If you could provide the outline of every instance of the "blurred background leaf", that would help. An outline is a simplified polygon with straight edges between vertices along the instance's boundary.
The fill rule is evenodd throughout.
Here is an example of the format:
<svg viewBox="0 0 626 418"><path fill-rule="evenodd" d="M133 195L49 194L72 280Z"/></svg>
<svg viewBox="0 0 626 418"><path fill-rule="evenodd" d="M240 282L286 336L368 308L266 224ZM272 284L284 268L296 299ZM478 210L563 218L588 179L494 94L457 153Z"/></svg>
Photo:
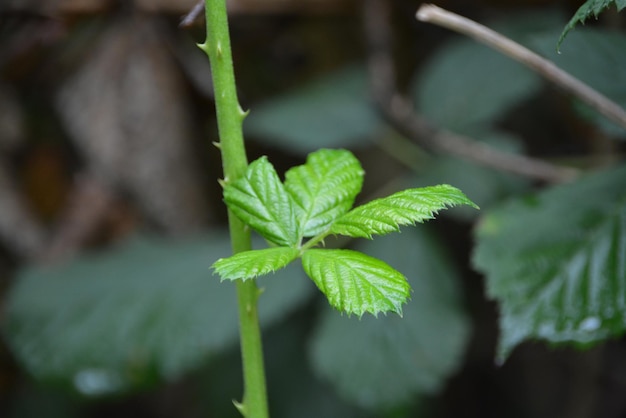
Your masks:
<svg viewBox="0 0 626 418"><path fill-rule="evenodd" d="M622 107L626 107L626 58L621 47L626 41L626 35L621 32L591 28L580 28L568 35L567 42L563 43L558 53L554 47L554 39L556 35L554 31L539 34L532 38L531 45L551 60L558 66L578 78L614 101ZM619 127L586 105L576 101L576 107L582 116L597 125L613 138L626 139L626 132L623 128Z"/></svg>
<svg viewBox="0 0 626 418"><path fill-rule="evenodd" d="M208 267L211 261L230 254L226 233L214 231L209 236L176 242L145 236L138 236L109 250L85 255L67 264L27 268L21 271L8 299L6 333L17 357L37 379L57 381L69 385L84 395L107 395L152 383L157 379L172 380L196 367L237 341L238 324L235 292L233 283L220 283L219 278L210 274ZM267 325L284 316L307 299L313 287L298 269L287 269L262 279L260 285L267 288L267 295L262 298L259 307L262 324Z"/></svg>
<svg viewBox="0 0 626 418"><path fill-rule="evenodd" d="M418 110L434 123L459 133L465 133L495 122L515 105L537 93L541 85L537 76L522 65L474 41L468 40L456 40L448 43L431 57L414 82L413 93Z"/></svg>
<svg viewBox="0 0 626 418"><path fill-rule="evenodd" d="M601 341L609 337L623 334L626 325L625 318L624 290L626 286L626 167L605 171L564 186L557 187L531 197L519 198L485 215L476 234L477 244L473 260L475 266L487 275L487 294L501 303L499 358L502 362L518 344L527 339L540 339L555 343L576 343L584 345Z"/></svg>
<svg viewBox="0 0 626 418"><path fill-rule="evenodd" d="M320 148L356 148L368 145L370 140L382 127L381 121L369 102L366 74L364 67L349 67L320 78L300 88L256 106L244 122L244 130L249 136L262 138L267 143L303 156Z"/></svg>
<svg viewBox="0 0 626 418"><path fill-rule="evenodd" d="M457 274L451 260L439 242L422 226L417 228L359 243L357 249L366 253L375 255L406 275L413 289L412 298L403 309L403 318L392 314L378 317L366 316L360 319L341 315L330 309L325 309L312 337L310 356L315 372L332 383L343 396L360 406L374 410L389 410L399 404L413 403L418 395L432 394L441 388L447 378L456 371L459 366L469 334L469 324L460 302Z"/></svg>

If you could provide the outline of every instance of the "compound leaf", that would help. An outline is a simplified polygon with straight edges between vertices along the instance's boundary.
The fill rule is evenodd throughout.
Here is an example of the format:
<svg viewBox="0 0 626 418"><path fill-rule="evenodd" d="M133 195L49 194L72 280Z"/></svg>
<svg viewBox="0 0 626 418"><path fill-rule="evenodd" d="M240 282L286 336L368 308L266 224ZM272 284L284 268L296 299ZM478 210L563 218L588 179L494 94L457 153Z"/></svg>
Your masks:
<svg viewBox="0 0 626 418"><path fill-rule="evenodd" d="M614 3L618 11L620 11L626 7L626 0L587 0L577 11L565 27L558 40L557 48L559 48L564 39L571 30L579 23L583 23L593 15L596 19L600 13Z"/></svg>
<svg viewBox="0 0 626 418"><path fill-rule="evenodd" d="M337 150L323 149L309 155L306 164L292 168L286 172L285 188L295 202L297 217L300 221L300 226L303 236L308 237L314 236L324 231L335 220L350 210L356 196L360 191L362 186L364 173L359 162L353 154L346 150Z"/></svg>
<svg viewBox="0 0 626 418"><path fill-rule="evenodd" d="M331 233L344 235L352 237L360 237L371 238L374 234L382 235L399 230L400 225L409 225L431 219L440 210L457 205L467 205L477 208L475 204L471 201L457 188L447 185L438 185L429 187L409 189L399 192L387 197L375 200L354 209L343 216L334 223L331 228Z"/></svg>
<svg viewBox="0 0 626 418"><path fill-rule="evenodd" d="M302 259L304 270L317 286L326 296L331 306L346 313L361 316L366 312L376 315L380 312L392 311L401 315L402 309L402 304L406 302L410 292L410 287L405 277L399 272L384 262L356 251L348 250L310 249L304 253Z"/></svg>
<svg viewBox="0 0 626 418"><path fill-rule="evenodd" d="M257 250L245 251L226 258L220 258L214 263L212 267L222 280L233 280L240 279L245 280L270 273L280 269L286 266L298 257L300 250L289 247L276 247Z"/></svg>
<svg viewBox="0 0 626 418"><path fill-rule="evenodd" d="M517 200L486 215L477 231L477 247L473 259L474 266L487 275L487 294L501 304L499 359L503 361L513 348L525 339L540 339L555 343L574 343L580 345L588 345L622 333L626 327L626 166L582 179L574 183L549 190L531 199Z"/></svg>
<svg viewBox="0 0 626 418"><path fill-rule="evenodd" d="M254 229L269 241L281 246L293 246L299 242L299 230L295 215L295 211L293 201L287 193L272 164L263 156L250 164L245 175L233 182L227 182L224 188L224 199L229 209L239 218Z"/></svg>

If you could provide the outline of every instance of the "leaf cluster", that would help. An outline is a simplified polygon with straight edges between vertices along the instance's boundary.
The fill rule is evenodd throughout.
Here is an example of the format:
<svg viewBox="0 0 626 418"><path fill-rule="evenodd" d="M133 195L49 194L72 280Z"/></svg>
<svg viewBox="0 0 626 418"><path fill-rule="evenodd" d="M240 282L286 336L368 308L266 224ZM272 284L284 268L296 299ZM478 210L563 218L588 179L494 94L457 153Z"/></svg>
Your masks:
<svg viewBox="0 0 626 418"><path fill-rule="evenodd" d="M410 225L432 219L438 211L456 205L476 206L460 190L448 185L442 185L405 190L351 209L362 186L364 172L359 162L351 152L344 150L321 149L309 155L305 164L288 169L283 183L267 158L262 157L251 163L244 176L233 182L224 182L224 199L230 211L265 238L273 247L242 252L216 261L212 267L222 280L247 280L279 270L299 258L307 275L326 296L333 307L347 313L361 316L366 312L374 314L391 311L399 314L410 293L410 287L404 275L382 261L357 251L313 248L330 235L371 238L375 235L383 235L397 231L404 225Z"/></svg>

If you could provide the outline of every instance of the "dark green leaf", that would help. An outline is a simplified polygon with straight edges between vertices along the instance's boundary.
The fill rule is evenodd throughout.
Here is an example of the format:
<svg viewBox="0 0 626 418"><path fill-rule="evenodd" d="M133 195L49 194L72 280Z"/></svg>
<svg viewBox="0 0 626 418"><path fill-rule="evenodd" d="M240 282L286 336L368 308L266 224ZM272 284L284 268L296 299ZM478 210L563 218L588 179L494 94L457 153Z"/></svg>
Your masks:
<svg viewBox="0 0 626 418"><path fill-rule="evenodd" d="M626 7L626 0L587 0L577 11L565 27L558 40L557 49L558 49L566 36L578 23L583 23L593 15L596 19L600 13L614 3L618 11L620 11Z"/></svg>
<svg viewBox="0 0 626 418"><path fill-rule="evenodd" d="M359 242L358 249L379 256L405 273L413 289L411 301L404 308L403 318L392 315L376 318L364 317L359 320L339 315L331 310L326 310L314 332L310 354L313 367L317 374L331 382L343 396L360 406L379 410L405 403L414 402L419 395L436 393L442 388L447 377L454 373L461 363L465 346L469 336L469 321L461 307L457 273L451 267L454 263L425 227L383 237L370 241Z"/></svg>
<svg viewBox="0 0 626 418"><path fill-rule="evenodd" d="M501 306L499 357L502 361L517 344L527 339L541 339L556 343L565 342L588 344L600 341L610 336L622 334L626 323L626 167L597 174L568 185L549 190L532 198L517 200L486 215L477 231L477 247L473 260L475 267L487 274L487 291L489 296L499 301Z"/></svg>
<svg viewBox="0 0 626 418"><path fill-rule="evenodd" d="M214 263L212 267L222 280L235 280L240 279L245 280L270 273L285 267L299 256L299 250L289 247L277 247L264 249L248 251L242 252L226 258L221 258Z"/></svg>
<svg viewBox="0 0 626 418"><path fill-rule="evenodd" d="M40 379L64 382L86 395L101 395L126 390L149 383L154 379L175 379L211 358L214 353L234 344L238 336L237 304L234 283L221 283L207 268L211 261L227 255L230 251L227 234L214 232L209 236L194 240L175 242L150 238L138 238L105 252L84 255L67 264L44 267L31 267L20 271L7 299L4 333L15 356L30 374ZM260 278L259 285L267 289L259 299L259 315L263 325L271 324L304 302L313 288L300 269L289 266L268 279Z"/></svg>
<svg viewBox="0 0 626 418"><path fill-rule="evenodd" d="M354 313L360 317L366 312L376 315L380 312L395 312L401 315L403 305L408 299L410 292L409 284L403 275L382 261L368 256L362 253L350 250L311 249L305 252L302 257L303 266L306 273L326 296L331 306L343 312L350 314Z"/></svg>
<svg viewBox="0 0 626 418"><path fill-rule="evenodd" d="M437 185L428 187L404 190L387 197L375 200L356 208L349 212L334 223L331 228L331 233L355 237L372 238L372 235L382 235L392 232L399 231L400 225L410 225L432 219L439 210L458 205L467 205L477 208L460 190L448 185Z"/></svg>
<svg viewBox="0 0 626 418"><path fill-rule="evenodd" d="M332 222L350 210L356 196L360 191L362 186L364 173L359 162L352 153L346 150L336 150L322 149L309 155L306 164L288 170L286 174L285 187L288 192L296 203L297 217L300 221L300 226L303 236L308 237L314 236L326 230Z"/></svg>
<svg viewBox="0 0 626 418"><path fill-rule="evenodd" d="M230 210L239 218L254 229L269 241L281 246L293 246L299 243L300 237L299 227L296 217L293 201L287 193L274 168L266 157L261 157L250 164L244 177L232 182L226 182L224 189L224 199Z"/></svg>
<svg viewBox="0 0 626 418"><path fill-rule="evenodd" d="M302 88L276 98L269 102L255 107L246 120L244 127L246 134L261 137L269 144L273 144L301 155L305 155L320 148L359 147L369 143L368 139L382 128L382 123L372 107L368 95L366 70L361 67L351 67L315 81Z"/></svg>
<svg viewBox="0 0 626 418"><path fill-rule="evenodd" d="M420 77L414 85L414 96L418 109L433 122L456 132L464 132L479 125L490 124L494 122L514 105L538 92L541 84L537 76L520 64L488 48L473 41L464 40L451 43L440 49L423 70Z"/></svg>
<svg viewBox="0 0 626 418"><path fill-rule="evenodd" d="M533 46L558 66L613 100L622 107L626 107L626 55L623 47L626 43L626 35L618 32L588 28L571 33L559 54L554 49L554 40L557 33L551 32L533 38ZM581 111L583 117L591 120L608 133L622 139L626 138L626 131L622 128L609 121L587 105L578 104L577 108Z"/></svg>

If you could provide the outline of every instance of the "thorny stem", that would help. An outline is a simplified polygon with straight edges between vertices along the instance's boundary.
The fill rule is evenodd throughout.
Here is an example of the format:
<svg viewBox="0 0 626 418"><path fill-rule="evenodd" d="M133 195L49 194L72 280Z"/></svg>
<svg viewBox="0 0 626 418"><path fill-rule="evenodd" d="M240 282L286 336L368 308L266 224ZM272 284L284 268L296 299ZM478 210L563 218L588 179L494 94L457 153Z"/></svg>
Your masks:
<svg viewBox="0 0 626 418"><path fill-rule="evenodd" d="M246 113L241 110L237 97L225 0L205 0L205 7L207 34L205 42L199 46L208 56L211 65L220 142L218 146L221 150L225 183L236 180L244 174L248 165L243 138L242 125ZM245 418L269 418L261 336L257 308L257 300L260 294L255 280L240 281L236 283L239 308L240 338L244 379L244 394L242 402L235 404ZM245 224L229 211L228 217L233 254L251 249L250 233Z"/></svg>

